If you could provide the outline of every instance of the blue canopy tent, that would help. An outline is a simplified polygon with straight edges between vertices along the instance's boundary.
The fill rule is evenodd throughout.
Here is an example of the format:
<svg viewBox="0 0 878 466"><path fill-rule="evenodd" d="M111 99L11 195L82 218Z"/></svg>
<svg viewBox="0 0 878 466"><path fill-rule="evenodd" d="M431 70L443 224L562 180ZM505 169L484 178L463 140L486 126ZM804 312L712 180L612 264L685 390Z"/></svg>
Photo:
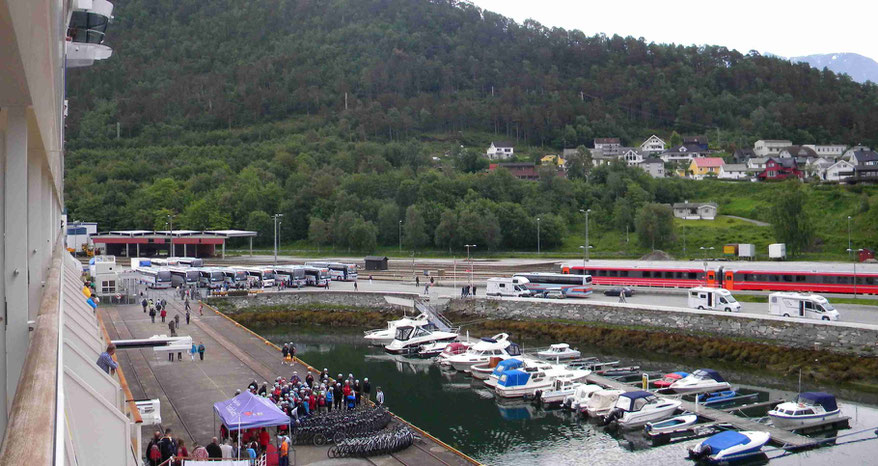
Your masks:
<svg viewBox="0 0 878 466"><path fill-rule="evenodd" d="M290 429L290 418L272 402L268 399L254 395L248 390L231 399L215 403L214 408L216 414L229 431L236 430L240 433L241 429L286 426Z"/></svg>

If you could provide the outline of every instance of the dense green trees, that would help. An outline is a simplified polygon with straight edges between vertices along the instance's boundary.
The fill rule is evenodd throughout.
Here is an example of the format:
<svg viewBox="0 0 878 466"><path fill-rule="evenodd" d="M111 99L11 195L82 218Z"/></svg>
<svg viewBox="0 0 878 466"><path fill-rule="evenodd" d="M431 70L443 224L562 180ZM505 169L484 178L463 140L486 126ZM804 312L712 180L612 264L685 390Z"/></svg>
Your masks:
<svg viewBox="0 0 878 466"><path fill-rule="evenodd" d="M652 249L661 248L669 244L675 240L673 219L674 219L672 208L666 205L652 203L644 206L638 213L636 219L636 228L640 239L641 245Z"/></svg>
<svg viewBox="0 0 878 466"><path fill-rule="evenodd" d="M809 246L814 236L813 226L809 215L805 210L805 198L801 189L801 183L795 180L785 182L783 191L777 196L771 209L771 222L777 241L786 243L789 254L794 255L801 253Z"/></svg>

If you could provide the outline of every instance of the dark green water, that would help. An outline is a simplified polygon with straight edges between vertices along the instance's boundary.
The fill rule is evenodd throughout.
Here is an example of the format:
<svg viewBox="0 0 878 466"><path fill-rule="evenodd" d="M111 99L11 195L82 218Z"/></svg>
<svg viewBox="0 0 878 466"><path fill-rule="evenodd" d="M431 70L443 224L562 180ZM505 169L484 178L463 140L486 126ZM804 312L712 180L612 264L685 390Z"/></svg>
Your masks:
<svg viewBox="0 0 878 466"><path fill-rule="evenodd" d="M483 463L500 465L565 464L620 465L637 464L693 464L685 459L686 447L694 441L651 448L639 430L621 435L607 433L604 429L563 411L538 409L524 402L498 403L491 392L469 377L445 372L427 361L386 356L382 349L365 345L358 330L316 329L307 330L274 327L253 329L274 342L295 341L299 357L318 369L328 368L332 375L353 373L358 380L368 377L374 386L381 386L385 393L387 405L397 414ZM772 464L830 464L845 465L878 464L878 439L857 442L781 457L780 451L768 452ZM747 381L746 387L764 391L766 397L791 399L797 388L794 382L774 379L767 375L738 373L730 368L718 368L736 387ZM851 416L851 429L838 433L842 434L878 426L878 410L873 396L844 393L857 402L840 399L844 415ZM623 364L639 364L650 371L692 370L698 366L710 367L709 361L678 361L672 362L637 360L634 351L619 355L600 355L605 358L622 359ZM875 438L873 431L838 440L844 442L855 439Z"/></svg>

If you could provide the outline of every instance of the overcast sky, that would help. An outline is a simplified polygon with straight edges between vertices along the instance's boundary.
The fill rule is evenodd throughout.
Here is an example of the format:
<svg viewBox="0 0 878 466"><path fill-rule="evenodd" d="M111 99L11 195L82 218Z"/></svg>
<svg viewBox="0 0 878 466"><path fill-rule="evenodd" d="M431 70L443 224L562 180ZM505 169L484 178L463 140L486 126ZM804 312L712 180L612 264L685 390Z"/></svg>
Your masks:
<svg viewBox="0 0 878 466"><path fill-rule="evenodd" d="M520 23L529 17L546 26L580 30L589 35L603 32L608 35L643 37L647 42L721 45L746 53L751 50L788 57L823 53L854 52L878 60L878 37L874 26L878 5L874 0L794 1L784 0L740 1L692 0L649 1L633 0L472 0L479 7L513 18Z"/></svg>

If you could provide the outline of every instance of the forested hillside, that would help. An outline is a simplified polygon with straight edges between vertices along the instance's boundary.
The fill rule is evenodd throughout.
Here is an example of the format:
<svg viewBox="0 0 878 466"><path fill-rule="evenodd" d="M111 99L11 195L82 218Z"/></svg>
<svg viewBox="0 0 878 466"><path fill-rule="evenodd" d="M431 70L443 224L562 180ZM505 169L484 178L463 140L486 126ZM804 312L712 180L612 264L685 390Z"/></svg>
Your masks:
<svg viewBox="0 0 878 466"><path fill-rule="evenodd" d="M467 242L489 249L534 249L538 217L543 248L559 247L582 229L581 208L591 208L596 238L636 231L638 213L646 204L715 199L705 185L682 180L654 180L641 171L621 166L571 171L569 181L544 172L540 182L519 181L506 172L480 173L486 163L478 157L493 138L510 139L525 159L590 142L593 137L618 136L630 144L652 132L710 132L713 143L728 149L760 138L787 137L799 142L878 142L878 89L836 75L772 58L743 54L720 47L697 48L657 45L630 38L594 36L515 21L456 2L403 0L296 1L119 1L109 38L115 56L91 68L70 71L66 200L72 219L97 220L102 228L164 228L167 214L176 214L175 227L198 229L234 227L259 230L263 242L271 243L271 214L284 213L281 238L365 251L402 242L406 248L458 249ZM876 198L835 189L839 199L853 200L831 214L878 213ZM815 248L838 231L820 228ZM656 246L675 247L674 235L667 235ZM860 232L876 231L865 214Z"/></svg>

